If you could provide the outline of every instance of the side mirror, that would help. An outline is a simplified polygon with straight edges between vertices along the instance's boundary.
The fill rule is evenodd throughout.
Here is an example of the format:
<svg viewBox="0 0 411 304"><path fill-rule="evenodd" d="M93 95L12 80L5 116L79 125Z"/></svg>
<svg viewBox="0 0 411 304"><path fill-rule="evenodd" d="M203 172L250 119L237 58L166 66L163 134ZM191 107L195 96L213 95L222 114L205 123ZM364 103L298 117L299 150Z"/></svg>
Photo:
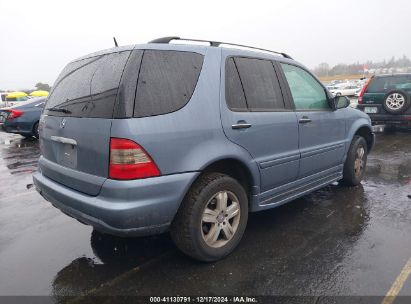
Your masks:
<svg viewBox="0 0 411 304"><path fill-rule="evenodd" d="M345 96L335 96L332 101L334 111L335 110L345 108L349 106L350 104L350 100Z"/></svg>

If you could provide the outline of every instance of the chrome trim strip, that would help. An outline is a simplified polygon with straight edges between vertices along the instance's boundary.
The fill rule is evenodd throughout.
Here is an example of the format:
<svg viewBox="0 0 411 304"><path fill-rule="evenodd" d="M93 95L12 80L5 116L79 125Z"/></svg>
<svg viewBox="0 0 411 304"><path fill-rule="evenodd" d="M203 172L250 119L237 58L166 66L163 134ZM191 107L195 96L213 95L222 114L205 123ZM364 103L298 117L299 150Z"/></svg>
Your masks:
<svg viewBox="0 0 411 304"><path fill-rule="evenodd" d="M76 147L77 143L76 140L69 138L62 137L56 136L52 136L49 138L53 141L58 142L65 144L75 145Z"/></svg>

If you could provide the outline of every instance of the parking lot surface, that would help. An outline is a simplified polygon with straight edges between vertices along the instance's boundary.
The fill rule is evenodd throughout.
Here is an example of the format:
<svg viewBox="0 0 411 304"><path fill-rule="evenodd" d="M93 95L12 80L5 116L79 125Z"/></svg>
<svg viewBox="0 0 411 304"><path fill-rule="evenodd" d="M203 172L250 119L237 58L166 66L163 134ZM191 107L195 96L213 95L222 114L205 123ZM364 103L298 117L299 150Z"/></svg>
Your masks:
<svg viewBox="0 0 411 304"><path fill-rule="evenodd" d="M378 133L376 147L369 156L365 181L360 186L352 188L331 185L276 209L251 214L245 236L236 251L224 260L208 264L197 262L183 255L175 248L167 234L148 238L125 239L103 235L56 210L37 193L32 186L31 172L36 169L39 152L39 142L0 132L0 295L48 295L58 302L68 300L82 301L86 295L285 295L317 296L314 303L327 303L327 296L377 296L378 304L390 289L411 256L411 131L404 130L391 133ZM411 277L403 282L399 296L411 296ZM411 298L398 298L394 303L401 303ZM76 298L60 298L71 295Z"/></svg>

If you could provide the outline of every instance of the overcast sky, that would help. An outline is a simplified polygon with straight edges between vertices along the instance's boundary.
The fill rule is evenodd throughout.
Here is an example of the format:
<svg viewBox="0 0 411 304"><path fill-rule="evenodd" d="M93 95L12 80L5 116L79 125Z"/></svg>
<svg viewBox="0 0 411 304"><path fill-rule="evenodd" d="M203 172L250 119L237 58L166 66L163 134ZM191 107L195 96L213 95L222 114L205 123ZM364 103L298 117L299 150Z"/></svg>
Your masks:
<svg viewBox="0 0 411 304"><path fill-rule="evenodd" d="M163 1L147 0L143 1L61 0L57 1L39 0L32 1L10 0L0 0L0 89L10 89L33 88L36 82L45 82L52 85L64 65L73 59L88 53L114 46L111 37L115 35L120 45L143 43L158 37L174 35L184 37L225 41L262 47L285 52L312 69L321 62L327 62L331 65L360 61L389 59L393 56L411 55L410 23L411 1L403 0L343 0L339 1L325 0L296 1L290 0L274 1L174 0Z"/></svg>

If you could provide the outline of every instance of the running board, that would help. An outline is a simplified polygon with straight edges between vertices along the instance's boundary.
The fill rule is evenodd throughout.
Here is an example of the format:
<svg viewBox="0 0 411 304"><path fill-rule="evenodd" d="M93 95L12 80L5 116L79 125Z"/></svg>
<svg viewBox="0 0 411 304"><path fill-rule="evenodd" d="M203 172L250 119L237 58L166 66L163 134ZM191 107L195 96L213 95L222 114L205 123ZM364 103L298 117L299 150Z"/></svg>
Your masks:
<svg viewBox="0 0 411 304"><path fill-rule="evenodd" d="M266 198L259 203L259 208L265 209L281 205L287 202L295 199L325 186L341 179L342 179L342 174L343 173L339 172L334 173L306 184L275 195Z"/></svg>

